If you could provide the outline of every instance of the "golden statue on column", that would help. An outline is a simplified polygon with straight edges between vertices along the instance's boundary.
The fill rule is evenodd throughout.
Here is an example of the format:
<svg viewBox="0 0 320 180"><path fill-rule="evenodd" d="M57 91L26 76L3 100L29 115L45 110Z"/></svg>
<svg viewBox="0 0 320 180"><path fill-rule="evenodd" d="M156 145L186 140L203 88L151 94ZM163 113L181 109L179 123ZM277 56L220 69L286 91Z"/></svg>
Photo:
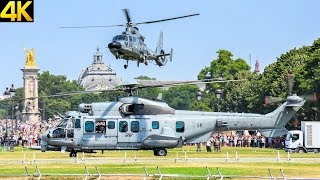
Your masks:
<svg viewBox="0 0 320 180"><path fill-rule="evenodd" d="M34 57L34 50L33 48L29 50L25 48L24 50L26 54L26 64L24 64L28 67L32 66L36 66L36 65Z"/></svg>

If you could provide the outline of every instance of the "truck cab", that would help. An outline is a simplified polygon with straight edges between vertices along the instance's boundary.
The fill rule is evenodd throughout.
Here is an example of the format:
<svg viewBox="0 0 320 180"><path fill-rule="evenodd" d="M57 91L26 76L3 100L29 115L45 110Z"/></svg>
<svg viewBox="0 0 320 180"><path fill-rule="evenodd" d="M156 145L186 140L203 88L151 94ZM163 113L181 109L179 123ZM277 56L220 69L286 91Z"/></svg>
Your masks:
<svg viewBox="0 0 320 180"><path fill-rule="evenodd" d="M302 121L301 124L301 130L294 130L290 131L287 133L287 137L285 143L285 150L288 151L292 151L301 153L304 152L320 152L320 122L318 121Z"/></svg>
<svg viewBox="0 0 320 180"><path fill-rule="evenodd" d="M305 152L305 148L303 146L303 132L299 130L295 130L291 131L288 131L285 142L285 150L291 152L291 151L300 152Z"/></svg>

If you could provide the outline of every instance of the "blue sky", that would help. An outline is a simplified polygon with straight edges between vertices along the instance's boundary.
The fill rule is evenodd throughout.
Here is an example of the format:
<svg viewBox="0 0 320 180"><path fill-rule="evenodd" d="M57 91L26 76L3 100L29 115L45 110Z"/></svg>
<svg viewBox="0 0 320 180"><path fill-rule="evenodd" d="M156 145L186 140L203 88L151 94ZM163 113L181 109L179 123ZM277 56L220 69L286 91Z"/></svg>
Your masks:
<svg viewBox="0 0 320 180"><path fill-rule="evenodd" d="M160 80L187 80L196 79L197 74L216 57L216 51L220 49L226 49L232 52L235 58L244 58L249 64L249 55L251 54L252 67L258 56L260 63L261 69L274 62L283 53L295 47L300 47L304 45L309 45L320 36L320 15L319 11L320 1L314 0L277 0L261 1L251 0L239 1L233 0L215 1L211 0L175 1L167 0L157 1L139 0L131 1L127 0L119 1L93 0L88 1L70 0L61 1L37 0L35 4L35 23L0 23L0 61L2 65L0 72L0 91L3 91L13 83L18 87L22 87L22 70L25 60L24 48L34 48L36 52L36 61L41 71L48 71L57 75L65 75L72 80L77 79L82 69L92 63L92 56L97 46L99 46L104 56L104 62L112 67L125 81L129 81L135 77L142 75L154 77ZM121 27L92 29L59 29L58 26L109 25L125 23L125 17L120 9L129 8L133 22L147 21L185 15L193 13L200 13L200 16L148 25L139 26L141 32L146 38L145 42L151 49L155 49L160 30L164 31L164 48L168 50L172 47L174 51L173 62L161 68L154 65L136 67L136 63L130 63L128 69L124 70L123 65L125 61L115 59L106 47L113 36L123 31Z"/></svg>

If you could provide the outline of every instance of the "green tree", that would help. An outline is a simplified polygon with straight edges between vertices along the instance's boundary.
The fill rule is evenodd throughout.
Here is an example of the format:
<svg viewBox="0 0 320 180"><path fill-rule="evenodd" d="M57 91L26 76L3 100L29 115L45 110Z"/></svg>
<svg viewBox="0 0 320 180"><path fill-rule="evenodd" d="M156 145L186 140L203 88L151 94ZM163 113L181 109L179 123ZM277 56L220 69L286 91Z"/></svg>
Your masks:
<svg viewBox="0 0 320 180"><path fill-rule="evenodd" d="M168 89L169 90L163 92L163 97L164 101L168 103L170 107L180 110L187 110L194 109L198 108L191 104L195 103L196 99L196 94L198 90L198 87L194 85L182 85L180 86L172 87Z"/></svg>
<svg viewBox="0 0 320 180"><path fill-rule="evenodd" d="M246 82L230 82L226 83L213 83L207 84L205 94L202 101L207 103L203 107L206 109L210 109L215 111L219 110L226 111L239 111L244 112L245 109L248 103L244 97L249 94L248 89L243 87L245 85L249 88L250 83ZM210 66L205 68L201 70L198 76L198 79L202 79L206 78L206 74L209 72L214 79L220 77L227 80L240 79L247 79L250 75L250 67L242 58L232 59L233 55L229 50L217 50L218 58L213 60L210 64ZM216 96L215 91L220 88L223 92L222 96L219 100Z"/></svg>

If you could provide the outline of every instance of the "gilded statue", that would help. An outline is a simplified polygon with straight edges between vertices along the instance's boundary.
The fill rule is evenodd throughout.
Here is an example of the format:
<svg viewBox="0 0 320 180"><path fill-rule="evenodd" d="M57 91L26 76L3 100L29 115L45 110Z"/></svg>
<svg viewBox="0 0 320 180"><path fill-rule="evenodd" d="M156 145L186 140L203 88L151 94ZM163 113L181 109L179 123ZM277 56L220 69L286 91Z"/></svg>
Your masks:
<svg viewBox="0 0 320 180"><path fill-rule="evenodd" d="M24 50L26 54L26 66L36 66L34 56L34 50L33 48L29 50L25 48Z"/></svg>

